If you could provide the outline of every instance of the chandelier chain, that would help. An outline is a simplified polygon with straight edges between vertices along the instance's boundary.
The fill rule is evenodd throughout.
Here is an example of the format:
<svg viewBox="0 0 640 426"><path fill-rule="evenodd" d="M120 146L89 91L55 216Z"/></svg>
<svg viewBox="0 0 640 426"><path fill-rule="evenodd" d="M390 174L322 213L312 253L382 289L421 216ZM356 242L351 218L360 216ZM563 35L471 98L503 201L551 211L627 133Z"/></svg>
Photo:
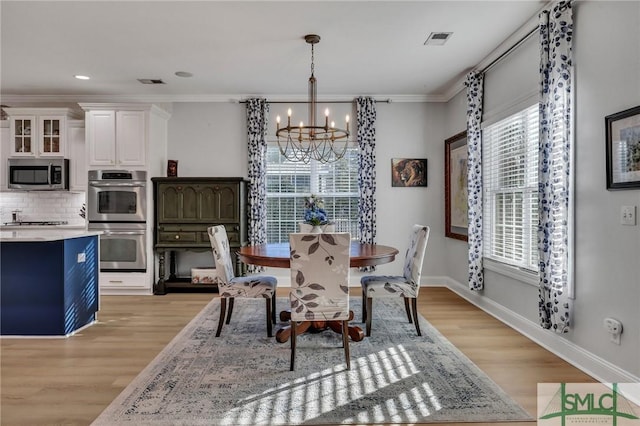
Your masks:
<svg viewBox="0 0 640 426"><path fill-rule="evenodd" d="M314 74L314 44L311 44L311 75L313 78Z"/></svg>

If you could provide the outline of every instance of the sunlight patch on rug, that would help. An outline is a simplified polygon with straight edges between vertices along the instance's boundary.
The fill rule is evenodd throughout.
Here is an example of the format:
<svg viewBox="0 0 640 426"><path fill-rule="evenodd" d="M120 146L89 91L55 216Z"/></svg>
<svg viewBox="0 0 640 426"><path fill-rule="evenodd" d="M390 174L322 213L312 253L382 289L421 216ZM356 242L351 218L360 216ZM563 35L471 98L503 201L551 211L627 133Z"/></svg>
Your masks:
<svg viewBox="0 0 640 426"><path fill-rule="evenodd" d="M244 418L254 418L257 423L265 423L271 419L257 417L260 413L271 414L269 407L288 405L291 416L286 419L290 424L300 424L330 412L354 399L365 397L419 372L408 353L402 345L398 345L352 360L352 371L345 370L346 364L316 372L288 383L279 384L256 395L251 395L238 401L239 408L229 411L220 422L221 425L235 425ZM405 419L414 422L429 416L432 411L440 408L436 397L426 382L420 387L414 387L369 409L373 415L366 411L357 413L351 418L344 419L345 423L382 423L390 420L395 422Z"/></svg>
<svg viewBox="0 0 640 426"><path fill-rule="evenodd" d="M346 424L527 421L533 419L479 369L423 318L419 317L423 336L417 336L413 325L408 323L402 302L395 299L375 301L372 336L350 344L352 369L347 371L340 336L331 331L298 336L296 372L289 372L290 346L266 337L263 300L237 300L231 324L225 325L219 338L214 338L219 312L219 299L214 299L132 382L95 421L93 425L259 425ZM360 313L360 298L352 298L350 302L357 318ZM287 308L287 299L278 299L278 309Z"/></svg>

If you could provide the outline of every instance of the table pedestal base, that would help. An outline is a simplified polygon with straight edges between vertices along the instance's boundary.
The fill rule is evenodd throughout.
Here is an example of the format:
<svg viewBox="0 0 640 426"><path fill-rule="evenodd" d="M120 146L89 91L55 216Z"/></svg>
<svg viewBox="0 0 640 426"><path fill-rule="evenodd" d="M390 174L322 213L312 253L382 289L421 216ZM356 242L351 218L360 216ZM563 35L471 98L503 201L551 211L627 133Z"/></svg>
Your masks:
<svg viewBox="0 0 640 426"><path fill-rule="evenodd" d="M330 329L339 334L342 333L342 321L305 321L296 323L296 336L306 332L319 332L328 329ZM352 341L358 342L364 339L364 333L361 327L349 325L348 328L348 334ZM276 332L276 342L283 343L288 341L291 335L291 326L287 325ZM291 318L290 311L280 311L280 320L288 322ZM349 314L349 321L353 320L355 314L350 309Z"/></svg>

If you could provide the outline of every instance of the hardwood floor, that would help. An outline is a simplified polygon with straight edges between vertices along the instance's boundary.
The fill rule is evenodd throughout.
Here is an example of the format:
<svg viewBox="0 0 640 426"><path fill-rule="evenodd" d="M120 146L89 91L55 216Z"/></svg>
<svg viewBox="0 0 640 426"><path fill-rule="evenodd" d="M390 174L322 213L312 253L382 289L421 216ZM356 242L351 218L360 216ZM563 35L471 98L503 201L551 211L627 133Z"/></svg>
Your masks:
<svg viewBox="0 0 640 426"><path fill-rule="evenodd" d="M215 295L210 293L170 293L164 296L102 296L98 323L67 339L27 339L3 338L1 342L0 425L89 425L127 385ZM446 288L425 287L421 291L418 304L420 313L532 415L536 414L537 382L594 382L592 378L511 329ZM530 423L502 423L501 425L531 425ZM354 296L360 296L359 289L352 289ZM284 297L288 289L284 288L278 291Z"/></svg>

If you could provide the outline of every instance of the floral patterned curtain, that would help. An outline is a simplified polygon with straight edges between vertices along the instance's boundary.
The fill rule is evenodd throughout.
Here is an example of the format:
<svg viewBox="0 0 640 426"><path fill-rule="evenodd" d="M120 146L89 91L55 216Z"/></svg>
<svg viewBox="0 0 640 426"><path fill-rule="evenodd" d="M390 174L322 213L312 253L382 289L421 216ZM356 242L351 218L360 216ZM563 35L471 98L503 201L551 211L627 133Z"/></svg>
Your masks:
<svg viewBox="0 0 640 426"><path fill-rule="evenodd" d="M248 163L249 192L248 197L248 239L250 245L266 244L266 223L267 219L266 204L266 158L267 146L266 139L269 108L269 104L265 99L253 98L246 101L247 117ZM265 268L249 265L248 272L259 272Z"/></svg>
<svg viewBox="0 0 640 426"><path fill-rule="evenodd" d="M481 127L483 100L483 74L473 71L468 74L465 84L467 88L467 142L468 160L467 164L468 208L468 266L469 286L470 290L481 291L484 287L483 264L483 228L482 219L483 207L482 174L482 144Z"/></svg>
<svg viewBox="0 0 640 426"><path fill-rule="evenodd" d="M359 147L359 159L358 164L359 170L358 181L360 197L359 202L359 221L358 225L360 242L374 244L376 236L376 200L375 196L376 188L376 173L375 168L376 164L375 145L376 103L374 99L367 97L357 97L356 102L357 124L357 140ZM364 271L371 271L375 269L374 267L360 268Z"/></svg>
<svg viewBox="0 0 640 426"><path fill-rule="evenodd" d="M571 324L570 305L570 262L569 227L571 220L569 209L572 196L571 190L572 126L571 96L572 86L572 50L573 32L572 11L570 2L561 1L555 4L551 10L544 11L539 15L540 53L540 89L541 93L540 110L539 187L539 216L538 239L539 265L539 313L541 327L560 333L568 332Z"/></svg>

